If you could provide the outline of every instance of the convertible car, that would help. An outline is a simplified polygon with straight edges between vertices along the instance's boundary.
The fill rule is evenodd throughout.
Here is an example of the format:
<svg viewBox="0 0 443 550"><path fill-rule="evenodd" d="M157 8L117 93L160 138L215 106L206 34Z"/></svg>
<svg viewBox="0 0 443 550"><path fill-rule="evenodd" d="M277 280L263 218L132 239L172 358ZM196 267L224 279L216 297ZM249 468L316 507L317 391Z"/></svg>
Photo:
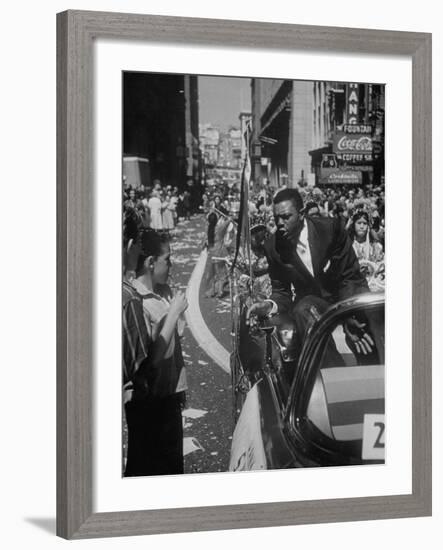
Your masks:
<svg viewBox="0 0 443 550"><path fill-rule="evenodd" d="M368 293L335 304L321 316L312 311L312 323L307 337L300 343L290 319L275 318L266 325L251 327L246 325L245 318L248 301L239 291L233 304L233 335L234 343L231 364L235 423L230 460L231 471L385 463L385 437L384 294ZM367 354L358 353L342 327L350 317L364 324L374 343L373 349Z"/></svg>

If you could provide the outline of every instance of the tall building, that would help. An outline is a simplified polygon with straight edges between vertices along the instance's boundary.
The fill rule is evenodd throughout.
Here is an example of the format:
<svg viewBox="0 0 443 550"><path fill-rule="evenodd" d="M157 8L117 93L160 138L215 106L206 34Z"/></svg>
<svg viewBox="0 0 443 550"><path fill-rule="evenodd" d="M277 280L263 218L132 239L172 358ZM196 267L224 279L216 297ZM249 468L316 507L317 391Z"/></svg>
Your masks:
<svg viewBox="0 0 443 550"><path fill-rule="evenodd" d="M231 128L225 133L220 133L219 137L218 152L218 158L217 163L218 167L235 168L240 168L242 159L242 144L241 133L238 128Z"/></svg>
<svg viewBox="0 0 443 550"><path fill-rule="evenodd" d="M377 84L325 82L314 82L313 87L314 142L310 154L312 158L312 167L318 185L339 184L356 184L381 183L384 178L384 86Z"/></svg>
<svg viewBox="0 0 443 550"><path fill-rule="evenodd" d="M123 147L124 157L138 158L149 164L149 181L144 183L150 185L154 179L159 179L163 185L169 184L183 188L189 179L199 183L201 170L200 165L198 126L198 96L197 77L188 75L162 74L153 73L125 72L123 79L123 106L124 112Z"/></svg>
<svg viewBox="0 0 443 550"><path fill-rule="evenodd" d="M230 162L232 167L237 168L241 168L242 160L242 137L241 130L236 128L231 128L228 133L229 137L230 151Z"/></svg>
<svg viewBox="0 0 443 550"><path fill-rule="evenodd" d="M184 75L183 87L185 100L185 125L186 147L186 177L187 181L192 180L194 184L200 185L202 172L201 163L201 159L199 143L199 123L198 100L198 79L196 76Z"/></svg>
<svg viewBox="0 0 443 550"><path fill-rule="evenodd" d="M217 165L218 159L218 151L220 136L219 130L210 124L201 124L199 128L199 132L200 146L205 165L207 166L214 167Z"/></svg>
<svg viewBox="0 0 443 550"><path fill-rule="evenodd" d="M232 127L226 132L222 132L216 127L209 123L200 125L200 144L201 152L204 163L204 171L206 179L218 178L222 178L230 181L240 179L240 170L242 166L242 136L241 129Z"/></svg>
<svg viewBox="0 0 443 550"><path fill-rule="evenodd" d="M273 187L313 184L322 185L380 182L384 176L384 89L382 85L366 84L281 80L273 79L253 79L251 87L252 94L253 146L252 165L253 179L258 182L266 180Z"/></svg>
<svg viewBox="0 0 443 550"><path fill-rule="evenodd" d="M310 159L308 152L312 143L312 93L308 82L270 79L252 79L252 87L253 153L253 180L258 181L267 180L271 186L277 188L283 185L291 186L303 179L311 172Z"/></svg>
<svg viewBox="0 0 443 550"><path fill-rule="evenodd" d="M239 113L240 128L241 150L240 153L242 163L246 156L246 143L245 136L247 131L247 127L250 126L252 130L252 116L251 112L246 111L243 111ZM251 144L250 143L250 148L252 149Z"/></svg>

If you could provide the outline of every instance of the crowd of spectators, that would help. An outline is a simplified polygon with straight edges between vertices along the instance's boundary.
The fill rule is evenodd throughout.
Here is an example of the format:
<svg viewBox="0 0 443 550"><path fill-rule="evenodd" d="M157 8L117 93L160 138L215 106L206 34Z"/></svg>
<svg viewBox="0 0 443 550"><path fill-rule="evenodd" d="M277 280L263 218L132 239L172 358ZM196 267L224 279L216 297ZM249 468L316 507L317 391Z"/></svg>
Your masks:
<svg viewBox="0 0 443 550"><path fill-rule="evenodd" d="M123 185L123 211L124 219L132 218L140 229L152 228L156 231L171 233L180 219L189 220L192 214L198 212L198 199L195 185L190 181L181 191L177 186L167 185L163 186L159 180L155 179L152 186L140 186L136 188Z"/></svg>
<svg viewBox="0 0 443 550"><path fill-rule="evenodd" d="M240 202L240 182L213 181L201 188L197 188L190 180L182 190L170 185L163 186L159 180L154 180L152 187L134 189L124 188L123 204L124 224L132 224L140 231L149 228L172 235L179 220L189 220L192 214L202 213L206 216L208 225L207 238L209 250L216 246L216 257L220 257L220 251L230 237L228 249L233 250L232 224L225 223L228 219L236 224ZM384 285L385 211L385 183L360 185L315 186L302 183L295 186L302 197L304 206L303 211L305 216L320 216L340 219L348 233L362 270L366 274L371 290L380 290ZM258 185L251 182L249 193L248 214L253 244L260 237L261 241L276 230L273 215L273 198L276 192L283 188L273 188L266 182ZM208 294L221 296L223 292L209 284Z"/></svg>
<svg viewBox="0 0 443 550"><path fill-rule="evenodd" d="M336 217L342 219L345 225L349 226L353 215L358 210L365 210L369 216L372 232L380 242L384 243L385 198L384 183L378 185L370 184L358 186L328 186L296 185L304 201L304 210L306 215L319 215L329 217ZM274 194L282 188L274 188L264 184L257 186L251 182L249 196L249 211L252 217L251 223L262 222L268 223L272 217L272 201ZM206 187L202 196L202 208L207 213L217 196L221 204L227 212L232 202L240 201L240 193L239 184L229 184L221 182L216 185Z"/></svg>
<svg viewBox="0 0 443 550"><path fill-rule="evenodd" d="M384 286L385 211L385 192L384 183L355 186L328 186L296 185L304 204L303 212L305 216L320 216L340 219L348 233L362 270L366 276L371 290L382 290ZM276 229L273 217L273 197L282 187L275 189L266 184L258 185L250 184L248 211L253 246L259 235L262 242L269 233L273 233ZM202 208L208 219L208 242L211 246L211 238L217 221L213 212L220 216L232 211L234 206L239 205L240 199L239 185L222 182L215 185L207 186L202 196Z"/></svg>

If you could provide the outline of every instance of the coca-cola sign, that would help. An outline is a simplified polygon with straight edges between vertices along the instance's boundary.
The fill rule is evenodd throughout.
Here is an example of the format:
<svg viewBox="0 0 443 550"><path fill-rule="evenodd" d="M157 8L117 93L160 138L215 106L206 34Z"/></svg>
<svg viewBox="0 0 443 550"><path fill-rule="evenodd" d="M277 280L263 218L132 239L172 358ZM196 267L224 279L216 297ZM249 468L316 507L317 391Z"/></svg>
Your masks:
<svg viewBox="0 0 443 550"><path fill-rule="evenodd" d="M343 153L346 152L357 152L355 151L372 152L372 142L371 138L366 136L362 136L358 138L354 137L350 137L345 135L339 139L337 143L337 152Z"/></svg>
<svg viewBox="0 0 443 550"><path fill-rule="evenodd" d="M333 142L333 152L340 154L361 154L365 155L372 154L373 146L371 137L366 134L350 134L342 132L336 132Z"/></svg>

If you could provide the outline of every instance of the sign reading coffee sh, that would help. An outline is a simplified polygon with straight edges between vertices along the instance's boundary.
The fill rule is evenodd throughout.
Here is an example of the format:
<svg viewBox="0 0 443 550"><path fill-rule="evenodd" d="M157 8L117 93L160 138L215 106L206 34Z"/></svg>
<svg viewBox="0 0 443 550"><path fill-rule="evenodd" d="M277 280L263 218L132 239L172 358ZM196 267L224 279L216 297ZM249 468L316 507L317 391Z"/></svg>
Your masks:
<svg viewBox="0 0 443 550"><path fill-rule="evenodd" d="M343 129L335 132L333 139L333 151L339 159L347 163L371 163L373 159L372 129L370 125L364 124L349 124L343 125Z"/></svg>

